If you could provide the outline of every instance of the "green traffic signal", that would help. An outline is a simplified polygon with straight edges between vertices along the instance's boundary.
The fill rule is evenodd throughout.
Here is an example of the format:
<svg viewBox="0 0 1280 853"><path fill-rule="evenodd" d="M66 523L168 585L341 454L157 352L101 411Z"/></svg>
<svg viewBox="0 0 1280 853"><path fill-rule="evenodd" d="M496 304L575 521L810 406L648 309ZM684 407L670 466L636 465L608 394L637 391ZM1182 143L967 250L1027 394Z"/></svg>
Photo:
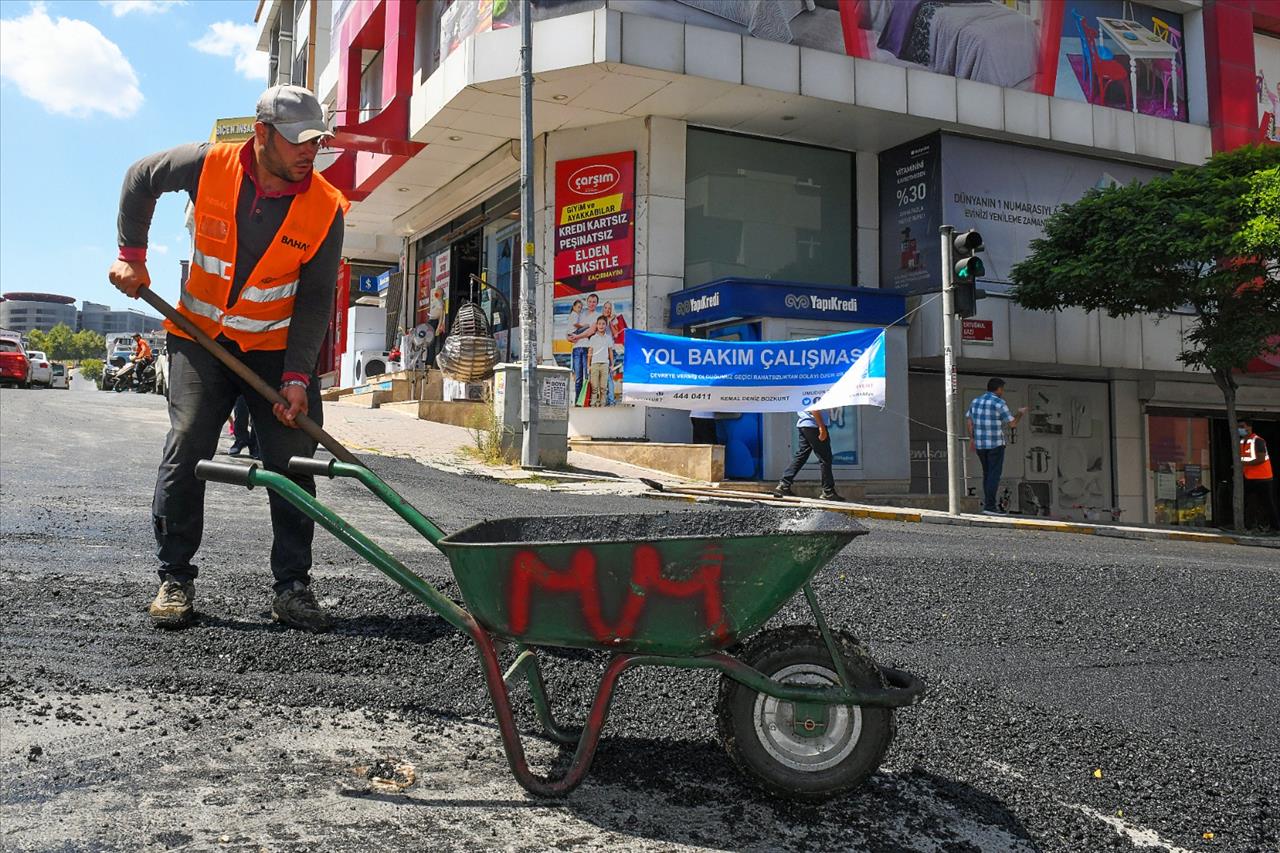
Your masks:
<svg viewBox="0 0 1280 853"><path fill-rule="evenodd" d="M981 259L975 256L962 259L956 263L955 270L956 278L963 281L972 282L985 275L985 267Z"/></svg>

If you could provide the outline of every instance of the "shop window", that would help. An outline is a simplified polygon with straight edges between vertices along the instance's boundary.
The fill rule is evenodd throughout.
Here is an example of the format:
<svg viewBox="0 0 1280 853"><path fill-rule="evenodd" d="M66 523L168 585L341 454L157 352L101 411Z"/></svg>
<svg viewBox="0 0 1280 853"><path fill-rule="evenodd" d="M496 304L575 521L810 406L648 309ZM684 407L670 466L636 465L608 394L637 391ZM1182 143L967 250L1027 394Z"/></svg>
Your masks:
<svg viewBox="0 0 1280 853"><path fill-rule="evenodd" d="M686 141L685 287L729 276L844 286L854 285L854 166L852 153L690 128Z"/></svg>
<svg viewBox="0 0 1280 853"><path fill-rule="evenodd" d="M1212 521L1212 503L1209 499L1211 483L1210 422L1208 418L1158 415L1148 415L1150 485L1153 498L1153 521L1158 524L1205 527Z"/></svg>

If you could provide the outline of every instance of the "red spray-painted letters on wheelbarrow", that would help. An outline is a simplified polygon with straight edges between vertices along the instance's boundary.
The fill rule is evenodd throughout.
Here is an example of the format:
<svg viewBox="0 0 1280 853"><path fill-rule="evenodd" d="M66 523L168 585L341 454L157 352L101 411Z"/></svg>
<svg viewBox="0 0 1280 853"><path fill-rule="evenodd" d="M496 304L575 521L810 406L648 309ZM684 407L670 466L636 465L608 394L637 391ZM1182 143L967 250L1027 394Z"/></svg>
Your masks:
<svg viewBox="0 0 1280 853"><path fill-rule="evenodd" d="M513 559L509 602L510 628L515 635L523 635L528 628L533 587L550 592L577 593L584 622L596 641L603 643L632 637L649 598L654 595L680 599L701 597L703 615L707 629L722 640L728 637L728 630L723 620L720 582L723 554L714 546L707 549L698 567L687 580L674 580L661 576L661 556L653 545L640 545L635 548L628 592L616 624L610 625L603 614L597 577L597 558L590 548L582 547L574 553L565 572L552 570L532 551L519 551Z"/></svg>

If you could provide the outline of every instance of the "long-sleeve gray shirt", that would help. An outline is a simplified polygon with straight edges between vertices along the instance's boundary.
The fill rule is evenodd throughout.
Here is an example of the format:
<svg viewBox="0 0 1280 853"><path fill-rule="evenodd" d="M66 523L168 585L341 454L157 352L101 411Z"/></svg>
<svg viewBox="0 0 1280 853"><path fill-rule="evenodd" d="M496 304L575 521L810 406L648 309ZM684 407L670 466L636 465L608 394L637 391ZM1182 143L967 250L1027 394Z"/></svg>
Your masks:
<svg viewBox="0 0 1280 853"><path fill-rule="evenodd" d="M121 248L145 249L156 203L161 193L185 191L194 204L208 143L183 145L140 159L127 172L123 183L118 220L118 243ZM344 218L340 208L321 246L309 262L302 265L286 347L283 372L310 376L314 371L331 315L344 234ZM260 195L250 173L242 183L236 207L237 243L233 267L234 275L227 307L234 305L251 271L271 245L293 201L294 194Z"/></svg>

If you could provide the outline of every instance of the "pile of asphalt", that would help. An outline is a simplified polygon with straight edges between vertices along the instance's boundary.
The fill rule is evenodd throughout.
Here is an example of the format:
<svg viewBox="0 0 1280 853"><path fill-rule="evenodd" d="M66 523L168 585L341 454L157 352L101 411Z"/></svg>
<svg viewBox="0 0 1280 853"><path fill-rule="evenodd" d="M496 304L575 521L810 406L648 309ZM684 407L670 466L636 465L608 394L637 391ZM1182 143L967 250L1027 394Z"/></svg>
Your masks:
<svg viewBox="0 0 1280 853"><path fill-rule="evenodd" d="M1265 850L1280 847L1280 757L1275 574L1261 555L1231 553L1243 563L1230 571L1208 572L1198 546L868 522L872 533L853 542L814 582L831 623L860 637L878 660L918 672L931 686L925 704L898 713L898 737L882 773L861 791L823 808L807 808L770 800L737 775L715 742L715 675L644 668L624 676L588 783L617 782L636 795L711 808L710 828L670 830L667 840L737 846L759 842L739 819L745 805L768 808L797 832L772 846L789 849L835 848L854 834L874 849L911 849L914 833L939 841L939 849L979 849L935 813L912 813L913 792L926 788L965 814L1045 851L1143 849L1101 818L1117 816L1187 849ZM102 518L68 496L68 510L55 519L30 512L4 540L10 572L10 594L0 597L0 622L41 624L6 643L0 705L39 709L32 686L74 691L138 690L187 695L207 710L172 723L191 729L250 704L264 726L308 725L308 707L344 708L411 719L424 731L444 731L455 717L493 718L470 642L326 534L316 534L316 590L338 620L331 634L313 635L283 629L269 622L266 495L211 486L205 569L197 585L198 624L181 632L152 631L142 611L155 585L147 570L151 531L127 513ZM546 514L593 516L667 510L641 498L557 494L448 475L403 460L374 459L374 468L449 531L485 519ZM354 484L322 483L321 498L351 515L456 599L448 562ZM563 651L543 655L548 687L564 722L580 722L606 660L599 652ZM773 624L809 621L800 600L785 607ZM526 731L537 730L521 687L513 696ZM618 803L618 826L627 827L626 801Z"/></svg>

